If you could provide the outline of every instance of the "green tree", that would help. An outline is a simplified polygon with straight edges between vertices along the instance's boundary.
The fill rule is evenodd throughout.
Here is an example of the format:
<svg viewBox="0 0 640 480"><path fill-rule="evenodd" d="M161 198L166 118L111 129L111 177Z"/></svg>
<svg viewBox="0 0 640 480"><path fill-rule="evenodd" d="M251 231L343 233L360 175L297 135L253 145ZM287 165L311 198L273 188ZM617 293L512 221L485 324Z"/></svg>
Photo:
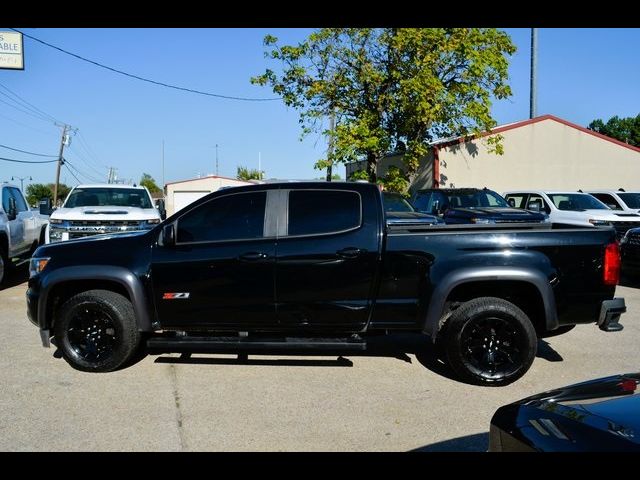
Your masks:
<svg viewBox="0 0 640 480"><path fill-rule="evenodd" d="M605 123L600 119L596 119L588 125L589 129L594 131L622 141L633 146L640 147L640 113L635 117L629 117L621 118L617 116L613 116Z"/></svg>
<svg viewBox="0 0 640 480"><path fill-rule="evenodd" d="M383 185L385 191L394 192L407 196L408 194L409 183L406 178L405 172L397 166L390 166L387 171L384 177L378 179L378 183Z"/></svg>
<svg viewBox="0 0 640 480"><path fill-rule="evenodd" d="M39 200L47 198L53 203L53 193L51 189L47 185L43 184L29 184L26 188L26 195L29 205L34 206L39 205Z"/></svg>
<svg viewBox="0 0 640 480"><path fill-rule="evenodd" d="M341 176L339 174L335 173L334 172L331 176L332 181L338 181L342 180ZM321 176L323 177L316 177L315 180L326 180L326 176Z"/></svg>
<svg viewBox="0 0 640 480"><path fill-rule="evenodd" d="M279 45L276 37L269 35L264 38L267 57L280 63L281 72L267 69L264 74L251 78L252 84L269 85L285 104L299 111L303 137L312 132L321 132L328 136L333 145L326 157L316 162L316 168L325 168L330 164L366 159L369 181L376 181L376 166L388 151L404 149L407 174L415 172L421 157L427 153L429 142L435 138L478 133L492 129L496 124L490 113L492 99L504 99L511 95L508 79L508 55L515 53L515 47L507 34L496 29L478 28L418 28L414 29L326 28L314 32L307 39L295 46ZM502 153L501 136L485 137L492 151ZM336 111L335 128L332 132L324 128L322 120L332 111Z"/></svg>
<svg viewBox="0 0 640 480"><path fill-rule="evenodd" d="M158 193L162 192L162 190L156 183L152 176L144 172L139 183L141 187L142 186L147 188L151 194Z"/></svg>
<svg viewBox="0 0 640 480"><path fill-rule="evenodd" d="M70 188L67 184L59 183L58 188L58 200L64 202L64 201L71 190L71 186ZM55 185L52 183L47 184L47 186L50 190L52 193L51 194L51 198L53 198L53 193Z"/></svg>
<svg viewBox="0 0 640 480"><path fill-rule="evenodd" d="M236 178L239 180L249 181L247 180L262 180L264 177L264 171L260 171L256 169L249 169L243 166L237 166L237 174Z"/></svg>

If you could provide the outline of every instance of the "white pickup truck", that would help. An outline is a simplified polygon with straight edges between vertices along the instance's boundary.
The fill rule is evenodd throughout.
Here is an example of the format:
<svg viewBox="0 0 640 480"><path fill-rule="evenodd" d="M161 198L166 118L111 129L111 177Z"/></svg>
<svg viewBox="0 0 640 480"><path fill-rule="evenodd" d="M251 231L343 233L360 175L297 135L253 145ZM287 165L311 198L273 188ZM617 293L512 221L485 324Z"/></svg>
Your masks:
<svg viewBox="0 0 640 480"><path fill-rule="evenodd" d="M0 287L2 285L10 268L15 264L26 261L31 257L31 253L43 242L45 230L48 218L35 211L30 210L26 199L19 188L3 182L0 186L1 203L0 208Z"/></svg>
<svg viewBox="0 0 640 480"><path fill-rule="evenodd" d="M70 192L63 205L51 214L49 226L46 231L45 238L46 243L82 238L99 234L122 233L149 229L161 222L160 213L155 207L148 190L143 186L112 184L91 184L75 186Z"/></svg>
<svg viewBox="0 0 640 480"><path fill-rule="evenodd" d="M618 239L622 238L629 229L640 227L640 214L629 212L615 211L593 196L583 192L557 191L524 190L505 192L504 196L510 204L516 208L538 211L542 211L548 214L550 222L554 224L584 226L614 226Z"/></svg>

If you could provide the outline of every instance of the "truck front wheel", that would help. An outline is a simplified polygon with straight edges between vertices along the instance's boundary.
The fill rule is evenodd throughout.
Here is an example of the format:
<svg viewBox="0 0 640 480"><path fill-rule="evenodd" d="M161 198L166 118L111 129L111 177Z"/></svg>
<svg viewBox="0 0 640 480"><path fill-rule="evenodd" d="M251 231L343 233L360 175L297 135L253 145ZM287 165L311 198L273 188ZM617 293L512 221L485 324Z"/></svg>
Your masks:
<svg viewBox="0 0 640 480"><path fill-rule="evenodd" d="M134 311L131 302L120 294L106 290L90 290L75 295L64 303L57 314L54 327L56 343L66 361L75 369L88 372L107 372L115 370L129 361L136 353L139 347L141 337L136 324Z"/></svg>
<svg viewBox="0 0 640 480"><path fill-rule="evenodd" d="M525 374L533 363L537 348L537 337L535 329L526 314L514 304L503 299L492 297L481 297L464 303L455 310L447 322L444 331L443 345L447 361L454 372L461 380L478 385L491 386L502 386L514 382Z"/></svg>

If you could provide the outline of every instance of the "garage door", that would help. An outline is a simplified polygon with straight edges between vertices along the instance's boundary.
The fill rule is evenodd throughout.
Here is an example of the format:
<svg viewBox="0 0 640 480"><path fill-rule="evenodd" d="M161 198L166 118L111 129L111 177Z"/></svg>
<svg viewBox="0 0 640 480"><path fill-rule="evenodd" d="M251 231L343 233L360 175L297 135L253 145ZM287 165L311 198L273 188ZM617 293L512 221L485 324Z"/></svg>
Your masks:
<svg viewBox="0 0 640 480"><path fill-rule="evenodd" d="M174 212L176 212L187 206L197 200L211 192L208 191L174 191Z"/></svg>

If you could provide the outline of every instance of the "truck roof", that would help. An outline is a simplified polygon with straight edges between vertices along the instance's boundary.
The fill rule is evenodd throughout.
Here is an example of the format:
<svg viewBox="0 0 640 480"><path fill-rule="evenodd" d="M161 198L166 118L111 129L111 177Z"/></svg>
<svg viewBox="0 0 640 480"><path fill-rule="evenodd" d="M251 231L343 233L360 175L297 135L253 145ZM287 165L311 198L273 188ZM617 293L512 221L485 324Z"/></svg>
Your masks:
<svg viewBox="0 0 640 480"><path fill-rule="evenodd" d="M74 187L75 188L119 188L136 189L143 190L146 188L143 186L137 185L111 184L106 183L104 184L81 184Z"/></svg>

